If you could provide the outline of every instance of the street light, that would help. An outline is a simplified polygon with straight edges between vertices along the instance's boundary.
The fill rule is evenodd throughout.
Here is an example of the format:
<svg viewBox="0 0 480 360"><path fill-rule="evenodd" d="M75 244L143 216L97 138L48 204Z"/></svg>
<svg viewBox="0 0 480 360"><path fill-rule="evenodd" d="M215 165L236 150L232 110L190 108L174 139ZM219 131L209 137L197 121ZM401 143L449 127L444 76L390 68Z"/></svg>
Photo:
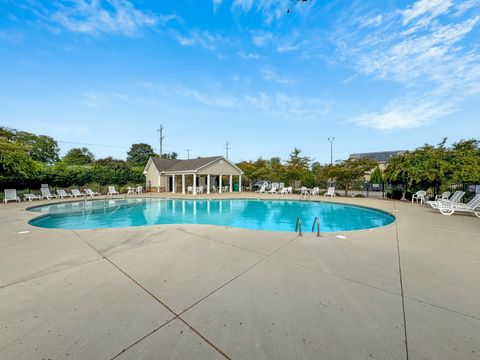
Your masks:
<svg viewBox="0 0 480 360"><path fill-rule="evenodd" d="M335 137L331 137L327 139L330 141L331 145L331 165L333 165L333 142L335 139Z"/></svg>

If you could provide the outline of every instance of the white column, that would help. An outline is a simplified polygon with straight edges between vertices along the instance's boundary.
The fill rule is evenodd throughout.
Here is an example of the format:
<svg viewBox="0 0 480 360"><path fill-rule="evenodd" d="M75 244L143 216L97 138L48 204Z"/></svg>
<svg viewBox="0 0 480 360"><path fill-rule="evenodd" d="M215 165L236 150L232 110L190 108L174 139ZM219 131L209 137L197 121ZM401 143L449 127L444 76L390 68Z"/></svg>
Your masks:
<svg viewBox="0 0 480 360"><path fill-rule="evenodd" d="M185 195L185 174L182 174L182 194Z"/></svg>
<svg viewBox="0 0 480 360"><path fill-rule="evenodd" d="M176 191L176 185L175 178L175 174L172 174L172 193L175 193Z"/></svg>
<svg viewBox="0 0 480 360"><path fill-rule="evenodd" d="M161 178L160 173L157 173L158 177L157 182L157 192L160 192Z"/></svg>
<svg viewBox="0 0 480 360"><path fill-rule="evenodd" d="M239 175L239 192L243 191L242 190L242 180L241 182L242 178L242 175Z"/></svg>
<svg viewBox="0 0 480 360"><path fill-rule="evenodd" d="M219 175L219 187L218 192L221 193L222 193L222 175Z"/></svg>
<svg viewBox="0 0 480 360"><path fill-rule="evenodd" d="M229 178L229 191L230 193L233 192L233 175L230 175Z"/></svg>
<svg viewBox="0 0 480 360"><path fill-rule="evenodd" d="M197 194L196 189L196 174L193 174L193 189L192 194L195 195Z"/></svg>
<svg viewBox="0 0 480 360"><path fill-rule="evenodd" d="M210 174L208 174L207 177L207 194L210 194Z"/></svg>

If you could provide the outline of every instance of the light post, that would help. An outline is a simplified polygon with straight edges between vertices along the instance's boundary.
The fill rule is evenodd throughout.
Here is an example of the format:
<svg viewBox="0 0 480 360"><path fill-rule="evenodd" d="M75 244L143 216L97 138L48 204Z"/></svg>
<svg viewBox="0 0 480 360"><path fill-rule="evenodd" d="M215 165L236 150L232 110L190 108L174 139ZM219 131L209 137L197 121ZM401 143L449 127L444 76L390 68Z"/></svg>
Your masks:
<svg viewBox="0 0 480 360"><path fill-rule="evenodd" d="M335 137L331 137L327 139L330 141L331 145L331 165L333 165L333 142L335 139Z"/></svg>
<svg viewBox="0 0 480 360"><path fill-rule="evenodd" d="M333 166L333 142L335 139L335 137L329 137L328 140L330 141L331 153L331 166ZM333 186L333 180L331 179L329 179L330 185L328 186Z"/></svg>

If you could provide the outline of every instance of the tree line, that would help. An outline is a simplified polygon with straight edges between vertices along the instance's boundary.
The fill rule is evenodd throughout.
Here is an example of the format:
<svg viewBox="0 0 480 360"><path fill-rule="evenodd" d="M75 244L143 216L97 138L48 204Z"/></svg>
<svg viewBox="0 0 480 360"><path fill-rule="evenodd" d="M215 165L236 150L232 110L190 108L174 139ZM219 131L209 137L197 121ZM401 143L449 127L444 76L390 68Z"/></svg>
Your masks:
<svg viewBox="0 0 480 360"><path fill-rule="evenodd" d="M382 172L375 161L367 159L349 159L337 161L333 164L323 165L304 155L300 149L294 148L289 157L284 161L279 157L239 162L237 166L244 171L246 181L252 183L258 180L266 180L284 183L293 186L299 185L309 187L319 186L323 188L334 182L337 189L343 189L347 196L350 189L361 189L366 178L373 183L385 182L404 185L412 191L431 188L438 193L444 185L452 182L480 184L480 143L478 139L463 140L455 143L450 147L446 146L446 138L441 143L435 146L427 144L414 150L391 158ZM71 149L63 157L59 157L59 148L57 142L51 137L0 127L0 188L39 188L42 183L60 187L81 186L93 183L104 185L144 184L145 180L143 170L149 158L156 155L152 147L144 143L132 144L124 161L110 157L98 159L85 147ZM176 159L179 154L172 152L162 156L167 158Z"/></svg>

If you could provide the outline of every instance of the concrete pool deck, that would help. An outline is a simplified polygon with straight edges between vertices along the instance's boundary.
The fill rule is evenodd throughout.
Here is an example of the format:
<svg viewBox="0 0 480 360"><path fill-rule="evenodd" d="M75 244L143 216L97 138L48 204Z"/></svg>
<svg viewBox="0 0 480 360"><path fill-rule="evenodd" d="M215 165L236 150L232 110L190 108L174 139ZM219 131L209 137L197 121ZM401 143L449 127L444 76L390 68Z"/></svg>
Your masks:
<svg viewBox="0 0 480 360"><path fill-rule="evenodd" d="M375 207L396 214L397 222L374 230L322 234L320 239L307 232L300 238L294 233L257 231L204 225L163 225L120 229L72 230L44 229L31 226L26 222L40 214L26 211L26 207L49 201L0 205L0 359L7 359L390 359L480 359L480 220L472 215L443 216L425 206L398 201L351 198L320 198L316 199ZM242 193L202 195L196 198L289 198L298 200L299 196L278 196Z"/></svg>

